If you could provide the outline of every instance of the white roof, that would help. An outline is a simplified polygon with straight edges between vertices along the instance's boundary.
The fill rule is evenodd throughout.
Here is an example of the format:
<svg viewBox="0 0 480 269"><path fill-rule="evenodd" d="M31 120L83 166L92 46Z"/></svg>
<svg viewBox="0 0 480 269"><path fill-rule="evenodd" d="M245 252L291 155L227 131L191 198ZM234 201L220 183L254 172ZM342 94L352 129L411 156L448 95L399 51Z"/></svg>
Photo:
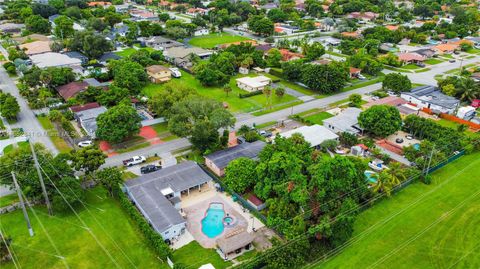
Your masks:
<svg viewBox="0 0 480 269"><path fill-rule="evenodd" d="M198 268L200 269L215 269L215 268L210 262L209 264L202 265L202 266Z"/></svg>
<svg viewBox="0 0 480 269"><path fill-rule="evenodd" d="M81 65L81 60L79 59L70 57L64 54L52 52L46 52L48 53L44 53L30 56L32 62L40 68L50 67L55 66L68 66Z"/></svg>
<svg viewBox="0 0 480 269"><path fill-rule="evenodd" d="M292 136L293 134L297 133L302 135L306 141L310 143L312 147L318 146L323 142L327 140L337 139L339 136L332 132L325 127L316 124L311 126L303 126L296 129L279 134L283 137L288 138Z"/></svg>
<svg viewBox="0 0 480 269"><path fill-rule="evenodd" d="M271 81L271 79L265 76L259 76L255 77L244 77L236 79L236 81L246 85L250 87L255 88L262 87L268 85Z"/></svg>

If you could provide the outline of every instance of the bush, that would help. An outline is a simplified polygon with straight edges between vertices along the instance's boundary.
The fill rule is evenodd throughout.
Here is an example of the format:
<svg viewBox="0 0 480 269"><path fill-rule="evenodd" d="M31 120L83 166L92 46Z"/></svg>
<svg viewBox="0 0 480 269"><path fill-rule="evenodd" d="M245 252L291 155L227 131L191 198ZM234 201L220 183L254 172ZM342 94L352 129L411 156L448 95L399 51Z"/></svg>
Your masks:
<svg viewBox="0 0 480 269"><path fill-rule="evenodd" d="M271 68L269 73L272 75L283 78L283 70L279 68Z"/></svg>
<svg viewBox="0 0 480 269"><path fill-rule="evenodd" d="M249 97L263 94L264 93L260 90L256 91L255 91L244 94L240 93L239 96L240 99L247 98Z"/></svg>
<svg viewBox="0 0 480 269"><path fill-rule="evenodd" d="M161 260L166 261L167 257L171 255L171 250L167 244L164 241L160 234L157 233L144 218L130 201L126 195L126 194L121 191L118 191L118 198L121 205L136 224L147 240L149 244L154 250L158 256Z"/></svg>

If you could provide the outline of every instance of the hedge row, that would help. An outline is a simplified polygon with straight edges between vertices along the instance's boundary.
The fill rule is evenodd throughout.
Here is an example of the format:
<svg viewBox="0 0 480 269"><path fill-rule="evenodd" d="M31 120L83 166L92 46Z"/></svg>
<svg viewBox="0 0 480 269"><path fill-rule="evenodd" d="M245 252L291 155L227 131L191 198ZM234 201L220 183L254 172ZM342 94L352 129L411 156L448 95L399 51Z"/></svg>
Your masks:
<svg viewBox="0 0 480 269"><path fill-rule="evenodd" d="M283 78L284 74L282 69L278 68L271 68L269 72L269 74L270 74L277 77Z"/></svg>
<svg viewBox="0 0 480 269"><path fill-rule="evenodd" d="M257 95L260 95L264 93L260 90L258 90L256 91L251 92L244 94L240 93L239 96L240 99L249 97Z"/></svg>
<svg viewBox="0 0 480 269"><path fill-rule="evenodd" d="M171 251L170 247L166 244L160 234L159 234L154 230L131 202L128 198L127 195L120 190L118 190L118 194L117 196L121 205L130 216L135 222L140 230L144 235L146 237L149 244L161 260L166 261L167 257L171 255Z"/></svg>

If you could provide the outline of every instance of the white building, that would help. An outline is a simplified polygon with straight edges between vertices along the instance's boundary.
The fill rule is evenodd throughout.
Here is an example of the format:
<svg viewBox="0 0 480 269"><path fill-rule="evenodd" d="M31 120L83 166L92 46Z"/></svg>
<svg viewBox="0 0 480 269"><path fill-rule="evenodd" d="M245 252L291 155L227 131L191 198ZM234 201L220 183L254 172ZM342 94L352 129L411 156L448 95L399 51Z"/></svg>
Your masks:
<svg viewBox="0 0 480 269"><path fill-rule="evenodd" d="M346 132L354 134L358 134L362 132L362 130L358 124L358 117L362 111L360 108L349 107L344 110L336 116L323 120L323 125L330 130L335 133L339 133Z"/></svg>
<svg viewBox="0 0 480 269"><path fill-rule="evenodd" d="M53 67L67 67L76 68L81 67L82 62L79 58L74 58L64 54L52 52L45 52L47 53L38 54L30 56L31 62L40 68Z"/></svg>
<svg viewBox="0 0 480 269"><path fill-rule="evenodd" d="M270 85L272 81L271 79L265 76L259 76L255 77L244 77L236 79L236 83L239 88L246 91L250 92L259 91L263 90L266 86Z"/></svg>
<svg viewBox="0 0 480 269"><path fill-rule="evenodd" d="M409 92L402 92L400 97L409 102L413 104L420 108L426 108L431 110L436 113L441 113L454 114L455 110L458 108L460 101L450 96L443 94L437 87L433 86L420 86L413 89Z"/></svg>
<svg viewBox="0 0 480 269"><path fill-rule="evenodd" d="M459 108L457 113L457 117L462 119L469 120L475 117L476 113L476 109L474 107L470 106L464 106L466 107L461 107Z"/></svg>
<svg viewBox="0 0 480 269"><path fill-rule="evenodd" d="M315 124L311 126L304 126L279 134L279 135L283 137L288 138L295 134L300 134L304 137L305 141L309 142L312 147L317 147L322 143L327 140L338 140L339 136L329 130L323 126Z"/></svg>
<svg viewBox="0 0 480 269"><path fill-rule="evenodd" d="M199 36L208 35L210 33L208 29L206 28L198 28L196 31L195 29L194 36Z"/></svg>

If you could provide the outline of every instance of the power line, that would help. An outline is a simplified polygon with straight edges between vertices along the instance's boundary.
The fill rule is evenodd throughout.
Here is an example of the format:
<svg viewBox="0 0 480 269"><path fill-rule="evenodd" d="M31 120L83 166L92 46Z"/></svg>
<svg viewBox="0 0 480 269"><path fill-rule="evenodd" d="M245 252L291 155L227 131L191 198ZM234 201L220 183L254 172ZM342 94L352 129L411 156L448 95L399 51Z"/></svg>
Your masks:
<svg viewBox="0 0 480 269"><path fill-rule="evenodd" d="M15 267L16 268L18 269L19 267L19 266L15 260L15 258L10 249L9 243L7 241L4 236L2 231L0 229L0 236L2 240L5 245L10 256L11 257Z"/></svg>
<svg viewBox="0 0 480 269"><path fill-rule="evenodd" d="M59 194L73 212L84 226L88 228L87 230L95 240L97 243L112 261L115 265L117 268L121 268L117 262L110 253L103 245L96 236L93 232L83 220L76 211L73 207L68 201L63 194L51 179L49 175L44 171L43 167L39 166L42 171L46 176L50 182L54 187Z"/></svg>
<svg viewBox="0 0 480 269"><path fill-rule="evenodd" d="M110 235L106 230L103 225L99 222L95 215L91 213L90 209L87 207L85 202L80 199L79 198L73 190L67 184L67 186L71 192L80 202L83 205L87 212L99 226L103 231L107 237L111 240L116 248L120 250L120 251L134 268L138 268L137 267L124 251L118 244ZM62 177L62 176L56 168L47 160L46 160L48 165L56 172L58 176ZM99 209L96 207L95 207L95 208Z"/></svg>

